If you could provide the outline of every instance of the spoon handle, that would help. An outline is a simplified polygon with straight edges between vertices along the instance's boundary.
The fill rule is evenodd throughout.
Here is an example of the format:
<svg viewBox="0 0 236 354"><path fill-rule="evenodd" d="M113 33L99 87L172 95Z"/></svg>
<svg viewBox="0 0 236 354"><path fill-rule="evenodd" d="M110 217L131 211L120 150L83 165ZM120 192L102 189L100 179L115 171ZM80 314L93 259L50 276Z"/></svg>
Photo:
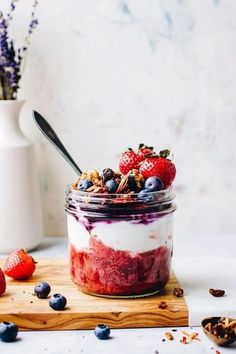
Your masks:
<svg viewBox="0 0 236 354"><path fill-rule="evenodd" d="M33 117L36 123L36 124L40 130L56 148L63 158L68 162L78 175L82 175L82 172L70 155L55 132L53 129L46 120L46 119L41 116L38 112L34 111L33 112Z"/></svg>

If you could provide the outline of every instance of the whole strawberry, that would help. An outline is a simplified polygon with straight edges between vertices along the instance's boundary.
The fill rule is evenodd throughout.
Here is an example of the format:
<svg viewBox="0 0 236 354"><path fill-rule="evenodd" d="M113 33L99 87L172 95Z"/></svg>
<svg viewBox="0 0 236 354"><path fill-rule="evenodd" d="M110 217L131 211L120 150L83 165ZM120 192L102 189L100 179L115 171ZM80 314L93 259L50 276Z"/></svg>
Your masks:
<svg viewBox="0 0 236 354"><path fill-rule="evenodd" d="M6 283L4 274L2 270L1 269L0 267L0 295L4 294L6 290Z"/></svg>
<svg viewBox="0 0 236 354"><path fill-rule="evenodd" d="M26 250L20 249L22 250L17 250L10 254L7 258L5 262L4 269L4 273L10 277L16 279L24 279L30 277L33 273L36 267L35 265L36 263L33 258L30 254L28 254Z"/></svg>
<svg viewBox="0 0 236 354"><path fill-rule="evenodd" d="M143 160L149 155L154 153L153 151L153 147L146 146L145 144L140 144L138 148L138 154L141 158Z"/></svg>
<svg viewBox="0 0 236 354"><path fill-rule="evenodd" d="M169 187L172 183L176 175L176 170L175 166L172 161L167 158L170 152L167 150L162 150L159 155L155 155L148 157L141 163L140 168L140 173L146 178L153 176L155 176L162 180L165 189Z"/></svg>
<svg viewBox="0 0 236 354"><path fill-rule="evenodd" d="M123 153L119 163L119 167L120 171L122 174L126 174L133 169L139 169L140 162L144 159L136 153L130 148L127 151Z"/></svg>

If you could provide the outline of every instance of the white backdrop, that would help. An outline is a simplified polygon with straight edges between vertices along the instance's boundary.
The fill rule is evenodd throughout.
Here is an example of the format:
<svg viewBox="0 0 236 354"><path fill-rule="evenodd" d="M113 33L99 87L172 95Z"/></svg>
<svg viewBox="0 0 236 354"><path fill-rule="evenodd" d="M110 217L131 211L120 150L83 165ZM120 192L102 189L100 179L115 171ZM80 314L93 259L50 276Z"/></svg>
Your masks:
<svg viewBox="0 0 236 354"><path fill-rule="evenodd" d="M76 178L73 171L39 133L31 120L31 109L37 109L50 121L82 169L93 168L116 167L120 152L128 146L135 146L142 142L161 148L170 147L174 152L177 169L176 187L178 208L175 220L175 234L180 235L209 234L213 236L236 231L235 203L236 189L236 72L235 67L236 45L236 0L230 0L129 0L93 0L39 0L38 15L40 24L32 38L19 94L27 100L21 116L22 128L27 136L37 143L39 155L39 170L45 231L49 235L62 235L66 233L65 215L63 207L65 186ZM17 3L16 16L11 31L18 42L24 37L30 13L31 0L21 0ZM1 0L1 7L5 7L7 0Z"/></svg>

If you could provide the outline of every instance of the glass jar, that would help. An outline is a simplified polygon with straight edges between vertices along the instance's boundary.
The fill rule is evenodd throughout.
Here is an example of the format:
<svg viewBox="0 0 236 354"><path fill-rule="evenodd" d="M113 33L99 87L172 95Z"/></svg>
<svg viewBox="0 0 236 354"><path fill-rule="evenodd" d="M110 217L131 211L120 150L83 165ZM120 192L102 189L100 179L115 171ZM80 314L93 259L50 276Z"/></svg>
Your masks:
<svg viewBox="0 0 236 354"><path fill-rule="evenodd" d="M137 194L100 194L81 192L68 187L65 208L67 212L68 232L70 255L70 271L72 279L81 291L95 295L111 297L137 297L155 294L165 287L170 278L172 250L172 236L173 214L176 208L173 202L174 194L171 188L162 191Z"/></svg>

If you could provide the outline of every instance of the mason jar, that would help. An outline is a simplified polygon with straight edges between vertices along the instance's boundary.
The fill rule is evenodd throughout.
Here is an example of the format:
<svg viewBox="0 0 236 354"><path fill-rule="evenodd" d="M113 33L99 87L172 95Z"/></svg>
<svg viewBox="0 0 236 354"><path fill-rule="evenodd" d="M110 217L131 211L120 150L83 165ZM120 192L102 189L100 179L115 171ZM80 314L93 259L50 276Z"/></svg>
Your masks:
<svg viewBox="0 0 236 354"><path fill-rule="evenodd" d="M66 205L70 259L70 273L73 281L81 291L94 295L110 297L140 297L155 294L165 287L170 278L173 245L172 240L173 214L177 207L173 204L174 194L171 188L162 191L134 194L102 194L82 192L69 187L66 194Z"/></svg>

